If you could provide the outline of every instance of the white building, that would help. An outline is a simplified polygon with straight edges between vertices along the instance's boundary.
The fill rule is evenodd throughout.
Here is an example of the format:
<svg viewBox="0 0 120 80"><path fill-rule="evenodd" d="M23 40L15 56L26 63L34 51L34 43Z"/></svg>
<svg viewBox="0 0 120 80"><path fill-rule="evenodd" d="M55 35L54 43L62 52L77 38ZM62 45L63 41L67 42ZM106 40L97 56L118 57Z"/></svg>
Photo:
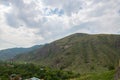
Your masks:
<svg viewBox="0 0 120 80"><path fill-rule="evenodd" d="M41 80L39 78L33 77L29 79L25 79L28 80Z"/></svg>

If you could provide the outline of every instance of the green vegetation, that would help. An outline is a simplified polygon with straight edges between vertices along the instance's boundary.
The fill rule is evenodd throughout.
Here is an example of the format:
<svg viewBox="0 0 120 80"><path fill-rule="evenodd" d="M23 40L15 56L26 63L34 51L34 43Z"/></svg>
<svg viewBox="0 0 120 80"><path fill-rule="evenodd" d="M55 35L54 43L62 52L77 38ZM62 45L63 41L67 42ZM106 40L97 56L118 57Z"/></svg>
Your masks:
<svg viewBox="0 0 120 80"><path fill-rule="evenodd" d="M42 78L46 80L91 80L113 80L115 73L115 68L118 67L118 62L120 58L120 35L110 35L112 34L106 35L105 34L95 35L81 34L77 33L72 35L45 45L41 48L34 50L31 52L23 54L17 55L13 60L12 58L12 62L16 63L20 63L18 64L7 64L0 65L0 78L5 79L3 80L8 80L9 75L13 74L17 74L23 77L24 79L29 78L34 76L35 77ZM32 64L22 64L24 63L34 63ZM38 66L41 65L43 66Z"/></svg>
<svg viewBox="0 0 120 80"><path fill-rule="evenodd" d="M81 75L81 77L79 78L74 79L77 80L114 80L115 71L105 71L107 72L98 73L94 73Z"/></svg>
<svg viewBox="0 0 120 80"><path fill-rule="evenodd" d="M75 77L79 76L79 74L75 74L72 72L68 71L58 70L46 67L39 66L35 66L35 65L30 63L28 64L15 64L11 63L13 64L7 63L2 63L1 61L0 65L1 63L0 68L0 76L1 80L9 80L9 76L12 74L16 74L22 77L23 79L27 79L33 77L37 77L41 79L50 80L66 80L71 78L75 78Z"/></svg>
<svg viewBox="0 0 120 80"><path fill-rule="evenodd" d="M58 70L46 67L35 65L30 63L28 64L22 64L6 63L0 62L1 66L0 64L0 79L3 80L9 80L10 75L12 74L16 74L20 76L24 79L27 79L33 77L37 77L41 79L48 80L114 80L115 70L113 70L101 72L84 73L80 75L81 74L77 74L69 71Z"/></svg>
<svg viewBox="0 0 120 80"><path fill-rule="evenodd" d="M75 72L81 73L96 72L101 72L105 71L112 70L116 67L120 58L120 35L104 34L93 35L77 33L78 34L74 34L59 40L58 40L46 45L39 49L31 52L29 54L25 54L19 55L14 58L14 61L19 62L30 62L39 64L44 65L51 67L57 68L58 69L71 70Z"/></svg>

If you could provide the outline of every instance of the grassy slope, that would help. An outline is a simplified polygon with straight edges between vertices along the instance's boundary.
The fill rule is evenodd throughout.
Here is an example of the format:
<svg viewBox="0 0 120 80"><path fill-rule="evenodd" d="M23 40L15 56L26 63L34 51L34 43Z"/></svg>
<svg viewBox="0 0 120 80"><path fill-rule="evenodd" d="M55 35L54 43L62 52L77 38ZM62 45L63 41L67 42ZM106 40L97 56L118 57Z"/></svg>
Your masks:
<svg viewBox="0 0 120 80"><path fill-rule="evenodd" d="M120 35L103 35L105 34L97 35L79 34L74 34L70 36L69 36L46 45L42 48L32 52L29 54L25 54L17 56L15 60L19 61L23 61L30 62L39 63L44 65L51 66L57 68L62 68L66 70L70 70L75 71L82 73L91 72L101 72L108 69L111 66L116 66L118 59L119 61L120 55Z"/></svg>
<svg viewBox="0 0 120 80"><path fill-rule="evenodd" d="M115 71L105 71L107 72L98 73L94 73L81 75L81 77L74 79L72 80L114 80L114 77Z"/></svg>

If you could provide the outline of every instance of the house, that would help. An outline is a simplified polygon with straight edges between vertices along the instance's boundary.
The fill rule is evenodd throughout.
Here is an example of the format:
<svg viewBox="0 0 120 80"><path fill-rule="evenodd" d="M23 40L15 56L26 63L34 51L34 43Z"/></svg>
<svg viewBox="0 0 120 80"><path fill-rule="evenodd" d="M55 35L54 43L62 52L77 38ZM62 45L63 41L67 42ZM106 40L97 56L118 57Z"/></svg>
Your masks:
<svg viewBox="0 0 120 80"><path fill-rule="evenodd" d="M41 80L41 79L34 77L33 77L29 79L25 79L28 80Z"/></svg>

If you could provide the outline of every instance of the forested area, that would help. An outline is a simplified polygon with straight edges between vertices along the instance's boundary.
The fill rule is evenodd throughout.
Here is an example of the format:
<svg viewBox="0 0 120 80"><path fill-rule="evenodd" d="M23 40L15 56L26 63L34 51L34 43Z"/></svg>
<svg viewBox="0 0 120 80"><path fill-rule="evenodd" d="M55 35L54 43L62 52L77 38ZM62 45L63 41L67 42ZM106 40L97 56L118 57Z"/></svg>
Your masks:
<svg viewBox="0 0 120 80"><path fill-rule="evenodd" d="M28 79L32 77L36 77L40 79L49 80L66 80L71 78L75 78L75 77L79 76L79 74L75 74L75 73L69 71L65 71L56 69L53 69L48 67L35 65L31 63L23 64L8 63L0 62L0 76L1 80L9 80L10 76L10 75L15 74L19 76L23 79Z"/></svg>

